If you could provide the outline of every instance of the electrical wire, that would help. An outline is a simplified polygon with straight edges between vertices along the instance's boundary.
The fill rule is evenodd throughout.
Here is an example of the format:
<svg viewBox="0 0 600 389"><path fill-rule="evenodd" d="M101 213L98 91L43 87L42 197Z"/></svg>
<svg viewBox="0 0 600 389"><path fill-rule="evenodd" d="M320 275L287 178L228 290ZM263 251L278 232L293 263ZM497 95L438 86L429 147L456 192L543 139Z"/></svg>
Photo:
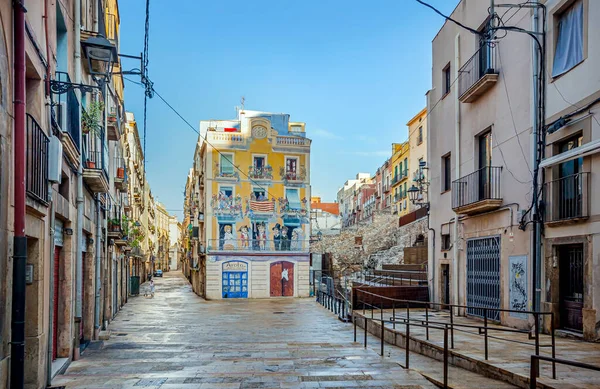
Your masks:
<svg viewBox="0 0 600 389"><path fill-rule="evenodd" d="M146 0L145 21L144 46L143 56L142 59L143 63L142 76L142 81L146 86L146 91L144 97L143 125L143 152L145 157L143 161L143 169L146 173L146 161L147 157L146 150L147 126L147 101L149 96L148 89L148 83L149 45L149 14L150 0Z"/></svg>
<svg viewBox="0 0 600 389"><path fill-rule="evenodd" d="M439 15L446 19L446 20L450 21L459 26L467 30L476 35L482 35L482 33L481 32L467 26L447 16L442 13L437 9L431 5L421 0L414 0L416 1L422 5L423 5L431 9Z"/></svg>
<svg viewBox="0 0 600 389"><path fill-rule="evenodd" d="M271 199L276 198L266 187L254 180L246 173L237 166L233 162L226 154L224 154L216 147L210 142L208 141L207 137L202 135L188 120L184 118L182 114L178 111L159 93L152 86L152 92L166 105L194 132L209 145L222 157L226 160L238 171L254 185L261 190L268 194ZM138 85L143 86L143 84L134 81L127 78L124 79Z"/></svg>

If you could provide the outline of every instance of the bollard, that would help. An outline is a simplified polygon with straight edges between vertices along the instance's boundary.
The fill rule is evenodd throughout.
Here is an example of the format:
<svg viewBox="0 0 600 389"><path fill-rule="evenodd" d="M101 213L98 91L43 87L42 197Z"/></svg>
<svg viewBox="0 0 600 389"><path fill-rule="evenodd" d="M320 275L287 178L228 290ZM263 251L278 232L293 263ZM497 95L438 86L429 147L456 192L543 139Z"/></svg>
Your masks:
<svg viewBox="0 0 600 389"><path fill-rule="evenodd" d="M485 355L485 360L488 360L488 334L487 325L488 319L487 308L483 308L484 312L484 335Z"/></svg>

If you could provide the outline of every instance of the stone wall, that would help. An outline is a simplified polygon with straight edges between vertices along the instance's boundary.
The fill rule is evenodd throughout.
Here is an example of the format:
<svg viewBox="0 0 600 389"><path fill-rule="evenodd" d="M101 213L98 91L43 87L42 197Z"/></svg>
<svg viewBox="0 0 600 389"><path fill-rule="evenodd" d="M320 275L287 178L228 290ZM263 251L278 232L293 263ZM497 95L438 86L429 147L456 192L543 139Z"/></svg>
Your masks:
<svg viewBox="0 0 600 389"><path fill-rule="evenodd" d="M407 247L412 247L415 243L419 235L422 234L426 239L428 230L428 218L424 217L404 226L400 227L397 242L397 244L389 249L381 251L371 255L366 264L368 267L373 268L380 269L383 264L400 264L405 263L404 258L405 254L403 250ZM425 251L427 246L425 244Z"/></svg>

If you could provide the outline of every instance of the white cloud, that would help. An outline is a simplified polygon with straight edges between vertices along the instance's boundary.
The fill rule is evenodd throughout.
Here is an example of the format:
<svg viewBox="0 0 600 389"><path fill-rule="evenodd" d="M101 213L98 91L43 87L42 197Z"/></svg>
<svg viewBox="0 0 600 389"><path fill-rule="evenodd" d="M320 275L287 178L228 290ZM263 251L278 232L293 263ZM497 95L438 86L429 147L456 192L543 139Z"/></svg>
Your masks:
<svg viewBox="0 0 600 389"><path fill-rule="evenodd" d="M336 134L326 130L321 129L317 129L315 130L311 130L309 135L311 135L315 137L318 137L328 139L342 139L342 137Z"/></svg>

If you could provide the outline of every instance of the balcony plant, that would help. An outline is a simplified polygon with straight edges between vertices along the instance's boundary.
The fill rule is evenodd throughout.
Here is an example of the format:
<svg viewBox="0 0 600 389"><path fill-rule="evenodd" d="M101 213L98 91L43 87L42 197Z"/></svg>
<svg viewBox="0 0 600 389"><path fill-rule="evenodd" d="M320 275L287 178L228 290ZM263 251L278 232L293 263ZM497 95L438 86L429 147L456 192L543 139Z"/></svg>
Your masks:
<svg viewBox="0 0 600 389"><path fill-rule="evenodd" d="M101 124L100 124L104 110L104 103L101 101L92 101L87 107L87 109L82 109L82 115L81 119L82 131L85 134L91 133L96 135L101 127Z"/></svg>
<svg viewBox="0 0 600 389"><path fill-rule="evenodd" d="M118 167L117 170L117 178L122 179L124 179L124 168L122 167Z"/></svg>

